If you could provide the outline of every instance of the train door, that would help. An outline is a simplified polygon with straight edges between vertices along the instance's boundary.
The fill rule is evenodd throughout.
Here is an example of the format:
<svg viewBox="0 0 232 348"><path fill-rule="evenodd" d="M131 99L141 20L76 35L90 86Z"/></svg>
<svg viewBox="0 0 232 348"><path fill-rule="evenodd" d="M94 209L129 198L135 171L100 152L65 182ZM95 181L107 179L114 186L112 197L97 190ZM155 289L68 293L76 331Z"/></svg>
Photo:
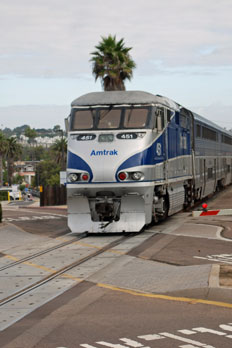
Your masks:
<svg viewBox="0 0 232 348"><path fill-rule="evenodd" d="M180 175L191 175L192 173L192 144L192 114L186 109L182 108L180 112L179 119L179 123L180 129L179 127L180 136L178 156L180 156L181 160L181 170L179 174Z"/></svg>
<svg viewBox="0 0 232 348"><path fill-rule="evenodd" d="M214 191L216 191L217 183L217 160L215 157L214 162L214 175L213 173L214 177L214 182L215 180L214 185Z"/></svg>
<svg viewBox="0 0 232 348"><path fill-rule="evenodd" d="M206 165L206 159L203 159L203 191L202 189L203 193L203 197L205 196L206 186L207 180Z"/></svg>
<svg viewBox="0 0 232 348"><path fill-rule="evenodd" d="M200 193L198 197L201 198L203 194L203 184L204 180L203 169L203 159L199 159L198 165L197 172L199 179L198 183L199 189L199 193Z"/></svg>
<svg viewBox="0 0 232 348"><path fill-rule="evenodd" d="M161 169L162 174L160 174L162 179L167 180L168 178L168 161L169 155L168 138L168 134L166 129L162 137L160 137L160 143L162 150L164 158L164 160ZM163 132L163 130L166 125L167 114L167 110L165 108L161 107L157 107L156 109L155 116L155 131L159 133Z"/></svg>
<svg viewBox="0 0 232 348"><path fill-rule="evenodd" d="M222 163L223 171L223 176L222 181L224 187L226 183L227 171L227 167L226 158L223 158L223 165Z"/></svg>

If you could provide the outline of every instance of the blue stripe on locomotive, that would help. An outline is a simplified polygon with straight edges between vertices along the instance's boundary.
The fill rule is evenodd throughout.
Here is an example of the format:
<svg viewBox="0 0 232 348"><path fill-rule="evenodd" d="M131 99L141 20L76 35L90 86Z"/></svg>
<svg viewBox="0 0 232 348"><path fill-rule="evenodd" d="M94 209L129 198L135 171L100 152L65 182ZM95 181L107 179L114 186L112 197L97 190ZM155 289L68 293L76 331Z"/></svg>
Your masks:
<svg viewBox="0 0 232 348"><path fill-rule="evenodd" d="M124 169L139 166L148 165L152 165L163 162L166 159L164 146L165 142L165 134L163 133L151 146L143 151L132 156L122 163L118 169L116 175L120 171Z"/></svg>
<svg viewBox="0 0 232 348"><path fill-rule="evenodd" d="M178 123L179 113L176 113L175 117L173 117L166 130L153 142L151 146L143 151L133 155L123 162L119 167L116 172L115 177L118 182L117 176L118 172L129 168L146 165L153 165L161 163L167 159L172 159L176 157L187 155L191 155L191 144L190 131L186 129L179 126ZM69 151L68 154L68 163L67 167L70 168L86 171L90 174L90 182L92 181L93 175L92 171L89 165L82 158L75 154ZM165 144L166 133L167 132L168 144L168 148L166 151ZM168 149L168 156L165 154Z"/></svg>
<svg viewBox="0 0 232 348"><path fill-rule="evenodd" d="M175 116L168 125L167 132L168 130L168 158L171 159L179 156L190 155L191 153L191 141L190 130L184 128L179 125L179 113L177 112Z"/></svg>
<svg viewBox="0 0 232 348"><path fill-rule="evenodd" d="M191 144L190 131L186 129L179 126L176 121L174 117L169 124L166 130L161 134L159 138L155 140L151 146L145 150L132 156L125 161L121 164L117 171L116 176L118 172L128 168L139 166L148 165L154 165L162 162L167 159L172 159L176 157L183 156L191 154ZM168 143L168 156L166 156L165 141L166 133L167 131Z"/></svg>
<svg viewBox="0 0 232 348"><path fill-rule="evenodd" d="M70 151L68 151L67 166L67 168L73 169L82 170L89 173L90 177L90 181L92 180L93 176L93 175L92 171L90 167L82 158L75 154Z"/></svg>

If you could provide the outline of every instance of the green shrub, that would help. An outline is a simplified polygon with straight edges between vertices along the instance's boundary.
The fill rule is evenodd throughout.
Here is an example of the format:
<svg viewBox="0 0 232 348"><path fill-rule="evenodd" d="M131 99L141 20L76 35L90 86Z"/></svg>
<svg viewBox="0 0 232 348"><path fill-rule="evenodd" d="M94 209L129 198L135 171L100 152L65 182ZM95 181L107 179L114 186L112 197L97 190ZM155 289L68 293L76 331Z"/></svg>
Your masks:
<svg viewBox="0 0 232 348"><path fill-rule="evenodd" d="M3 191L1 192L0 190L0 201L3 201L8 200L8 192L7 191Z"/></svg>
<svg viewBox="0 0 232 348"><path fill-rule="evenodd" d="M26 185L25 184L21 184L20 186L19 184L19 190L22 191L26 188Z"/></svg>

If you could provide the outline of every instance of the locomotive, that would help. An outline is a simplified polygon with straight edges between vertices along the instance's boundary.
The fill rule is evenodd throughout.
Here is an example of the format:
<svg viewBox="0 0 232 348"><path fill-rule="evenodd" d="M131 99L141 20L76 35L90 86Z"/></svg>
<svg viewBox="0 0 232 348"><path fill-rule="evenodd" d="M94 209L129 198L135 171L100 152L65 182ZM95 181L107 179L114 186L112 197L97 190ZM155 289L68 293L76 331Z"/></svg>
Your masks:
<svg viewBox="0 0 232 348"><path fill-rule="evenodd" d="M231 183L232 179L232 133L223 129L212 122L200 116L168 98L141 91L109 91L88 93L74 100L71 105L71 112L66 121L66 127L68 135L67 184L68 225L73 233L89 232L94 233L129 232L139 232L145 225L162 220L214 192L218 189Z"/></svg>

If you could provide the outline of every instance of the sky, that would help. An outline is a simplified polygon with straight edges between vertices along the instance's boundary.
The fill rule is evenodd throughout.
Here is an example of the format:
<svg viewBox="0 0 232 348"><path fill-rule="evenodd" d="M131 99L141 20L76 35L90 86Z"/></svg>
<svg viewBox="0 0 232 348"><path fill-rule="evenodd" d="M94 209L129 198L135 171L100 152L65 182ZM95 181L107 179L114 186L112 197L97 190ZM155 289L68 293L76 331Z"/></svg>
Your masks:
<svg viewBox="0 0 232 348"><path fill-rule="evenodd" d="M132 47L130 54L136 65L132 80L126 83L126 90L140 90L168 97L195 112L228 129L232 129L232 5L232 0L96 0L0 0L0 128L13 128L26 124L33 128L52 128L55 124L64 128L64 119L69 115L71 101L86 93L103 90L100 81L96 82L92 73L91 54L103 36L116 35L117 40L124 38L125 46Z"/></svg>

